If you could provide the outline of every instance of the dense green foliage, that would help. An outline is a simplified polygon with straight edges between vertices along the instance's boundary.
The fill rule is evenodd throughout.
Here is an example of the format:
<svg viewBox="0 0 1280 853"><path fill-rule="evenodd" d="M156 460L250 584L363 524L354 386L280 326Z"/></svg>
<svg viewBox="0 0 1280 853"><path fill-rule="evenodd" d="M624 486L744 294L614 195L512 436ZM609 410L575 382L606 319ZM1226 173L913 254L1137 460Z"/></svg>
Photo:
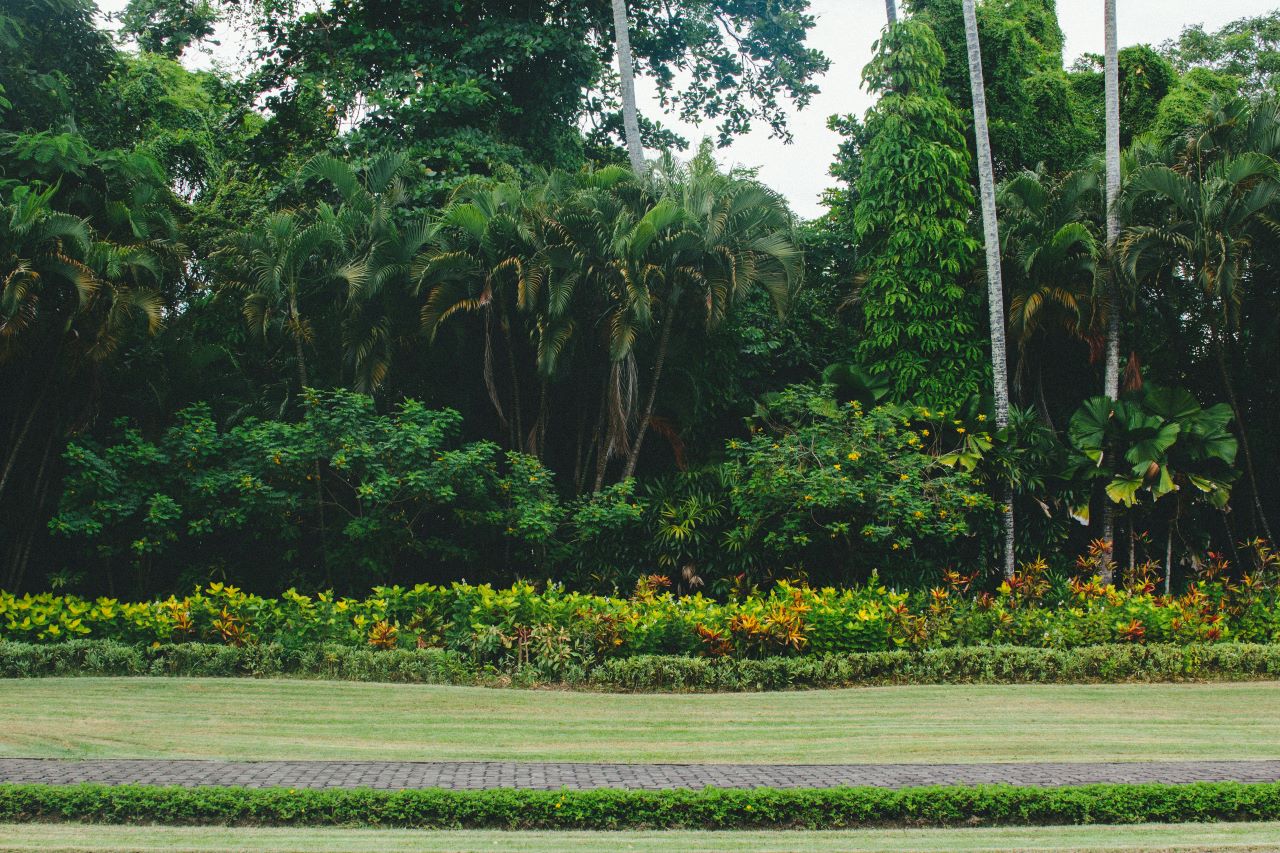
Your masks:
<svg viewBox="0 0 1280 853"><path fill-rule="evenodd" d="M841 590L779 584L767 593L754 593L722 603L698 594L678 597L664 591L666 578L643 578L630 598L587 595L551 585L540 591L528 584L497 590L487 585L378 587L368 599L351 599L324 593L311 597L290 590L278 599L262 598L219 583L181 598L135 603L69 596L0 594L0 640L57 644L86 638L158 646L213 642L235 647L263 644L296 651L333 643L364 649L442 648L478 666L493 665L505 671L527 667L549 680L588 670L606 661L649 655L747 659L786 655L822 657L849 653L1007 645L1068 649L1110 643L1280 642L1280 577L1275 556L1260 546L1259 563L1236 581L1221 560L1182 596L1157 595L1150 566L1128 576L1122 589L1098 582L1099 563L1082 563L1079 576L1065 581L1048 576L1044 563L1027 565L994 593L971 593L975 577L949 573L947 585L912 594L894 592L876 584Z"/></svg>
<svg viewBox="0 0 1280 853"><path fill-rule="evenodd" d="M1015 410L1007 429L992 428L982 261L973 201L969 89L959 0L914 0L882 35L865 79L880 100L865 117L842 116L827 215L805 224L749 169L718 167L714 148L756 126L786 137L786 109L808 102L828 61L805 44L815 22L806 2L629 2L634 60L672 113L713 122L717 139L680 161L684 144L649 114L640 123L652 164L634 175L623 158L610 3L343 2L310 9L272 2L133 0L112 37L89 0L17 0L0 10L0 530L0 587L151 598L223 581L272 597L288 587L361 595L373 584L550 582L611 594L656 573L679 591L729 601L776 582L925 589L954 569L995 594L999 506L1011 495L1022 561L1042 555L1062 575L1116 513L1112 561L1131 573L1157 560L1169 592L1184 591L1221 558L1241 565L1280 520L1280 441L1269 419L1280 403L1276 224L1280 217L1274 13L1120 52L1122 139L1128 147L1121 244L1106 246L1097 158L1102 146L1102 67L1093 56L1064 69L1062 35L1050 0L988 0L978 10L996 164ZM1128 370L1118 403L1099 403L1102 332L1119 316ZM219 27L246 46L234 68L195 72L183 63Z"/></svg>
<svg viewBox="0 0 1280 853"><path fill-rule="evenodd" d="M864 336L857 350L858 359L875 373L888 373L898 397L936 406L954 406L983 387L979 292L964 277L972 269L978 245L968 231L968 219L974 203L960 113L947 99L939 82L944 55L926 25L912 21L888 29L878 46L878 54L863 74L869 86L882 94L878 105L868 113L854 216L856 240L867 260L858 299L865 318Z"/></svg>
<svg viewBox="0 0 1280 853"><path fill-rule="evenodd" d="M622 692L714 692L824 689L887 685L980 684L1076 684L1146 682L1274 680L1280 673L1280 644L1120 644L1054 649L1002 645L819 655L749 658L652 655L605 659L590 667L572 666L550 675L533 666L477 665L464 654L440 649L376 649L329 643L292 648L274 644L236 646L196 643L138 646L107 640L72 640L61 643L0 642L0 678L67 677L201 677L308 678L365 682L518 687L551 685Z"/></svg>
<svg viewBox="0 0 1280 853"><path fill-rule="evenodd" d="M1274 820L1280 813L1280 783L1209 782L1185 784L1103 784L1047 788L994 785L911 788L752 789L539 791L512 789L466 791L435 789L393 791L77 785L0 785L0 819L10 822L69 820L117 823L140 821L180 824L235 825L399 826L425 828L575 829L609 830L626 828L769 829L825 829L867 826L954 826Z"/></svg>

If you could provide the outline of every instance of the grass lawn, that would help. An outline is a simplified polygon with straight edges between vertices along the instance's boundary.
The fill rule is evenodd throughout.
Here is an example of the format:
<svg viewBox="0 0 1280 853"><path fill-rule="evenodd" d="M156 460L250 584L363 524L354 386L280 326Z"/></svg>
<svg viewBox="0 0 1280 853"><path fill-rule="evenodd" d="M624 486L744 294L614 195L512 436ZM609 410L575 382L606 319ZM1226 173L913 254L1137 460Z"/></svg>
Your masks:
<svg viewBox="0 0 1280 853"><path fill-rule="evenodd" d="M0 681L0 755L34 757L415 760L472 760L495 759L562 761L816 763L987 762L1026 760L1166 760L1280 758L1280 683L1047 686L1034 685L903 687L753 694L637 695L282 680L210 679L48 678Z"/></svg>
<svg viewBox="0 0 1280 853"><path fill-rule="evenodd" d="M123 827L76 824L0 825L0 850L101 850L278 851L306 850L387 853L398 851L544 851L579 850L702 853L709 851L786 851L793 853L828 851L892 851L915 850L948 851L1067 850L1236 850L1271 851L1280 848L1280 823L1161 825L972 829L863 830L823 832L585 832L418 831L406 830L148 827Z"/></svg>

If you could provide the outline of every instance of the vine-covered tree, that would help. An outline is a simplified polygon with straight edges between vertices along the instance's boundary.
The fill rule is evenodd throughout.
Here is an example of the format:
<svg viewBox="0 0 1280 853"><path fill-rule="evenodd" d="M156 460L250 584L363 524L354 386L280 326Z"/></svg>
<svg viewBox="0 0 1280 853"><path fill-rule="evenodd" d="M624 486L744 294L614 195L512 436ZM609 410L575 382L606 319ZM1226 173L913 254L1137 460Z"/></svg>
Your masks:
<svg viewBox="0 0 1280 853"><path fill-rule="evenodd" d="M876 56L863 72L868 85L881 99L867 116L854 220L862 263L861 282L852 298L863 314L864 334L856 356L871 372L891 375L897 397L940 406L952 405L984 386L980 293L971 284L978 246L968 231L968 216L974 204L962 119L939 85L943 54L928 25L910 19L889 27L878 43Z"/></svg>

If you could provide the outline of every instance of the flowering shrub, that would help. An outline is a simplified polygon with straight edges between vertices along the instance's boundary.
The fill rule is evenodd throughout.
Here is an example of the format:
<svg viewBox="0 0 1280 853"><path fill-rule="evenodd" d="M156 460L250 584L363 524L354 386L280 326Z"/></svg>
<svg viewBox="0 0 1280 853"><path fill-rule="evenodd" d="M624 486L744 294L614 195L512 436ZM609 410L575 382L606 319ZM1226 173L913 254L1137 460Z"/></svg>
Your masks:
<svg viewBox="0 0 1280 853"><path fill-rule="evenodd" d="M945 585L921 593L896 592L877 582L849 589L817 588L781 582L767 592L722 602L700 595L674 596L664 576L644 577L630 597L608 597L522 584L503 589L462 584L377 587L364 599L288 592L272 600L217 583L188 596L140 603L47 594L18 596L0 592L0 639L44 643L87 637L150 645L199 642L238 646L271 642L289 648L331 643L370 649L445 648L484 663L537 667L550 674L612 658L655 654L739 658L995 645L1066 648L1107 643L1280 642L1280 560L1263 543L1253 543L1254 565L1241 575L1222 557L1214 557L1186 592L1177 596L1157 595L1147 566L1125 573L1120 585L1101 585L1097 575L1081 574L1065 582L1050 580L1043 560L1030 563L992 592L973 592L974 577L948 572ZM1085 571L1107 556L1105 546L1097 543Z"/></svg>

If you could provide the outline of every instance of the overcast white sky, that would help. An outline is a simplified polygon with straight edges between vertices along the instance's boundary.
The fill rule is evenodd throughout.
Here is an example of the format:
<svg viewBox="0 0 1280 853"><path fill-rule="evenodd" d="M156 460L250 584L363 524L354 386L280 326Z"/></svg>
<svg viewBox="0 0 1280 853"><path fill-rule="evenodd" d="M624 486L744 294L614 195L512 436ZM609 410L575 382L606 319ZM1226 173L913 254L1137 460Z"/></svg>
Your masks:
<svg viewBox="0 0 1280 853"><path fill-rule="evenodd" d="M811 35L811 44L832 58L832 68L820 83L821 91L804 111L792 115L793 144L787 145L768 137L767 130L753 132L721 152L725 162L759 167L762 180L785 194L801 216L810 217L820 214L819 195L829 184L827 170L839 138L825 127L829 114L866 111L872 101L860 85L861 70L870 57L870 47L886 21L884 0L811 0L817 23ZM1177 35L1185 25L1202 23L1212 29L1242 17L1265 13L1280 4L1277 0L1118 0L1119 44L1160 43ZM1058 0L1059 17L1066 37L1067 65L1082 53L1103 51L1102 0ZM710 125L697 129L663 116L663 120L694 142L713 131ZM638 83L642 102L649 101L648 114L659 114L652 87L641 79ZM122 9L127 0L99 0L104 13Z"/></svg>

